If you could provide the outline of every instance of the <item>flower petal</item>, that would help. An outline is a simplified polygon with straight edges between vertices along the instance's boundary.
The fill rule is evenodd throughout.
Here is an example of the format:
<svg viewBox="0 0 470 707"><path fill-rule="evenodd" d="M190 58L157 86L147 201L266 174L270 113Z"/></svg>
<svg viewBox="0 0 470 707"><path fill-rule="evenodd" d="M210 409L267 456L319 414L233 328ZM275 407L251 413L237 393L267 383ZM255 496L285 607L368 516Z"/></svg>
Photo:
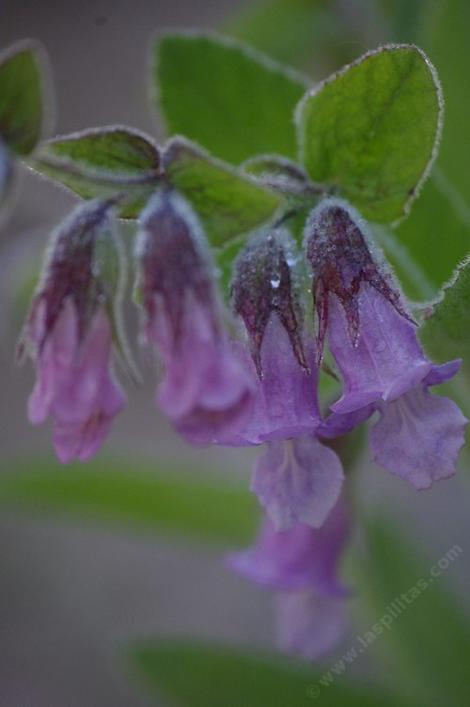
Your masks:
<svg viewBox="0 0 470 707"><path fill-rule="evenodd" d="M186 296L180 344L177 348L159 348L167 368L157 394L159 405L172 421L177 431L193 444L206 444L215 442L221 437L228 438L240 430L251 409L253 381L223 332L215 334L211 322L211 312ZM161 322L166 318L162 311Z"/></svg>
<svg viewBox="0 0 470 707"><path fill-rule="evenodd" d="M346 434L350 432L369 418L374 414L376 408L375 404L371 404L348 413L344 414L336 414L336 412L331 413L321 424L317 430L317 435L321 438L332 439Z"/></svg>
<svg viewBox="0 0 470 707"><path fill-rule="evenodd" d="M278 598L277 606L278 620L278 640L279 648L285 652L300 655L307 659L315 660L335 647L345 634L348 624L346 606L341 599L320 595L313 591L282 593Z"/></svg>
<svg viewBox="0 0 470 707"><path fill-rule="evenodd" d="M380 411L382 416L372 430L370 438L375 461L386 469L408 481L417 489L428 488L434 481L454 475L458 453L464 442L464 432L467 421L456 404L448 398L432 395L421 385L396 400L384 405Z"/></svg>
<svg viewBox="0 0 470 707"><path fill-rule="evenodd" d="M95 406L86 417L73 419L69 416L62 417L56 416L54 425L53 440L55 451L61 463L67 463L75 459L86 461L96 454L108 435L110 430L113 419L122 409L125 405L126 397L121 387L110 373L106 372L102 380L98 398L95 402Z"/></svg>
<svg viewBox="0 0 470 707"><path fill-rule="evenodd" d="M434 365L426 377L423 382L427 386L438 385L447 381L454 377L460 369L462 363L462 359L456 359L440 365Z"/></svg>
<svg viewBox="0 0 470 707"><path fill-rule="evenodd" d="M349 333L347 319L340 302L336 296L330 294L329 335L329 345L344 381L344 395L332 408L339 413L346 413L358 408L361 403L361 395L369 403L376 399L391 399L402 394L422 381L431 369L432 365L425 357L417 339L416 327L395 310L389 301L367 283L363 283L357 296L360 316L359 336L356 344L352 342Z"/></svg>
<svg viewBox="0 0 470 707"><path fill-rule="evenodd" d="M28 401L28 418L32 424L40 424L48 417L55 402L58 393L69 383L78 348L78 321L76 309L71 299L67 299L64 303L62 310L49 337L38 354L36 367L37 375L36 383ZM45 303L41 302L36 313L38 321L46 316Z"/></svg>
<svg viewBox="0 0 470 707"><path fill-rule="evenodd" d="M100 308L95 313L90 323L89 329L77 355L77 360L66 384L61 385L56 394L53 407L54 415L64 422L79 422L93 415L101 396L105 378L107 374L111 352L112 340L110 324L104 311Z"/></svg>
<svg viewBox="0 0 470 707"><path fill-rule="evenodd" d="M338 499L344 477L340 461L332 450L324 446L314 436L305 436L283 442L269 442L266 452L255 463L251 486L251 490L255 493L277 530L287 530L297 521L317 528L321 526Z"/></svg>
<svg viewBox="0 0 470 707"><path fill-rule="evenodd" d="M340 597L349 595L349 589L343 585L338 576L338 567L341 556L350 534L350 521L344 497L341 497L321 528L315 529L299 522L287 531L276 531L269 519L264 522L255 545L247 550L229 554L228 565L238 573L259 584L278 589L314 589L320 593Z"/></svg>

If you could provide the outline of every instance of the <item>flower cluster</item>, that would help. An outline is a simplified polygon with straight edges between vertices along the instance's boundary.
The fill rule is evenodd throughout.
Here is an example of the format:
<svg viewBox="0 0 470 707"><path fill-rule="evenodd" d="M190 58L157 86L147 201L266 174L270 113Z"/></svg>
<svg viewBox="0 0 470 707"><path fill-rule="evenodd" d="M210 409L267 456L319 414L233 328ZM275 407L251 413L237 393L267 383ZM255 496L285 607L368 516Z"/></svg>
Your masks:
<svg viewBox="0 0 470 707"><path fill-rule="evenodd" d="M230 556L229 565L243 575L279 592L279 633L281 646L314 658L333 644L344 630L347 591L338 578L338 565L349 536L351 523L341 461L332 447L332 441L378 413L370 434L374 461L421 489L453 474L467 421L453 401L429 393L430 387L448 380L458 372L459 360L436 366L426 358L417 338L417 326L391 273L372 245L360 216L341 200L326 198L311 212L305 227L303 256L291 233L281 225L254 234L236 259L231 287L231 314L225 310L216 285L216 270L203 228L184 198L166 187L154 195L140 216L137 258L146 342L157 350L163 369L156 402L189 443L264 447L254 466L251 486L266 514L255 548ZM97 243L110 235L113 203L98 201L81 208L57 231L41 284L28 317L24 341L30 344L37 370L37 382L28 407L32 423L54 418L54 445L61 461L90 458L107 435L112 419L124 406L124 395L112 372L111 353L116 344L112 297L105 273L97 264ZM321 413L317 385L327 345L343 384L342 396ZM315 307L302 296L310 285Z"/></svg>

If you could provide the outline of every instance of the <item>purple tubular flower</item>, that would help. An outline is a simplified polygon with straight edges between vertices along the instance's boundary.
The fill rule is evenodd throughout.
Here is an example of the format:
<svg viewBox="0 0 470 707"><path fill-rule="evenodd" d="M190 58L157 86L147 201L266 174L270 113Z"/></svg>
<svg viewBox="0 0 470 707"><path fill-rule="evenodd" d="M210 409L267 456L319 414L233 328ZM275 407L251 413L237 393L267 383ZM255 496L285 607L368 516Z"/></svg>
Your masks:
<svg viewBox="0 0 470 707"><path fill-rule="evenodd" d="M251 487L278 530L289 528L294 522L305 522L317 528L321 525L338 498L343 480L341 464L333 451L320 443L315 434L321 423L317 394L318 373L313 341L304 342L302 311L295 286L293 267L295 255L288 233L278 230L255 239L238 258L232 288L232 298L236 313L242 318L249 338L251 354L245 351L241 355L257 389L252 412L244 427L228 442L234 445L269 443L266 451L255 463Z"/></svg>
<svg viewBox="0 0 470 707"><path fill-rule="evenodd" d="M114 417L124 406L125 396L111 371L112 331L106 307L106 288L95 271L94 254L96 238L109 224L110 202L95 201L75 211L57 232L40 288L33 301L26 325L22 344L32 348L36 366L37 379L28 404L28 414L31 424L40 424L52 415L54 445L57 456L64 463L75 459L86 460L96 453L107 435Z"/></svg>
<svg viewBox="0 0 470 707"><path fill-rule="evenodd" d="M166 371L158 390L158 403L174 424L177 431L189 441L198 444L216 443L219 439L234 434L249 413L252 401L252 383L223 329L210 256L200 224L189 206L180 196L165 191L157 194L147 206L141 217L141 229L138 253L141 265L141 281L146 319L146 339L158 347Z"/></svg>
<svg viewBox="0 0 470 707"><path fill-rule="evenodd" d="M314 433L320 422L320 415L317 397L318 374L312 345L309 352L311 367L307 369L300 365L293 349L287 333L276 312L272 314L266 328L260 348L259 359L262 372L259 376L251 355L246 351L241 351L240 356L252 380L256 393L252 410L245 426L233 440L233 445L259 444L266 442L277 441Z"/></svg>
<svg viewBox="0 0 470 707"><path fill-rule="evenodd" d="M299 523L289 530L277 532L269 520L265 520L255 546L248 550L232 554L228 558L229 567L255 583L278 592L278 640L282 649L314 659L335 646L346 630L345 600L349 595L349 591L338 579L339 563L350 534L350 522L345 500L342 495L323 526L318 530Z"/></svg>
<svg viewBox="0 0 470 707"><path fill-rule="evenodd" d="M329 347L343 378L344 388L342 397L330 407L334 414L324 427L325 435L346 431L378 410L381 418L372 431L371 442L375 460L383 467L409 481L417 489L428 488L434 480L446 478L454 473L458 452L464 442L464 431L467 421L453 401L429 395L428 388L452 378L459 370L460 360L436 366L427 359L418 341L415 324L407 311L398 288L384 265L375 262L363 231L364 227L358 215L341 201L331 199L322 203L312 213L306 227L307 256L313 268L315 304L319 320L318 333L320 352L327 333Z"/></svg>

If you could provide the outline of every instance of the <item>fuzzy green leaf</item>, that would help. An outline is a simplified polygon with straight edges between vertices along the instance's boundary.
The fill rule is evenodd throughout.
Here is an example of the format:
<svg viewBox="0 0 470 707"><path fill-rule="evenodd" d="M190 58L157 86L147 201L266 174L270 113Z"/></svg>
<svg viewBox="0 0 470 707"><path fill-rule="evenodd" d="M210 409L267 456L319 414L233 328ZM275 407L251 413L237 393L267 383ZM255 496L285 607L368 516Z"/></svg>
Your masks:
<svg viewBox="0 0 470 707"><path fill-rule="evenodd" d="M337 189L358 208L365 217L373 221L384 223L396 221L407 212L434 158L442 120L442 99L436 72L423 53L412 45L387 45L362 57L357 61L338 72L307 94L300 104L297 115L302 161L313 180Z"/></svg>
<svg viewBox="0 0 470 707"><path fill-rule="evenodd" d="M219 157L236 164L258 153L273 152L294 158L296 154L296 145L292 114L296 104L303 94L308 84L306 80L262 55L232 40L190 33L162 35L156 43L154 77L157 86L158 100L170 134L181 134L199 143Z"/></svg>
<svg viewBox="0 0 470 707"><path fill-rule="evenodd" d="M158 175L160 158L158 149L150 138L132 129L118 126L109 126L101 128L91 129L50 140L43 144L37 156L38 160L71 167L81 170L96 171L97 176L105 176L117 180L122 179L151 177Z"/></svg>
<svg viewBox="0 0 470 707"><path fill-rule="evenodd" d="M46 80L45 59L42 47L35 42L23 41L10 47L0 55L0 138L12 152L21 155L27 155L33 150L40 138L44 127L44 112L43 95L46 89Z"/></svg>
<svg viewBox="0 0 470 707"><path fill-rule="evenodd" d="M54 139L43 144L31 164L33 169L66 187L85 199L100 197L105 198L121 193L126 195L119 214L124 218L136 218L148 199L160 182L160 157L158 149L150 138L132 129L116 126L93 129Z"/></svg>
<svg viewBox="0 0 470 707"><path fill-rule="evenodd" d="M202 220L211 245L215 247L220 247L260 226L272 218L280 204L281 199L246 175L223 163L211 158L206 152L178 137L169 142L163 156L163 164L167 180L184 194Z"/></svg>

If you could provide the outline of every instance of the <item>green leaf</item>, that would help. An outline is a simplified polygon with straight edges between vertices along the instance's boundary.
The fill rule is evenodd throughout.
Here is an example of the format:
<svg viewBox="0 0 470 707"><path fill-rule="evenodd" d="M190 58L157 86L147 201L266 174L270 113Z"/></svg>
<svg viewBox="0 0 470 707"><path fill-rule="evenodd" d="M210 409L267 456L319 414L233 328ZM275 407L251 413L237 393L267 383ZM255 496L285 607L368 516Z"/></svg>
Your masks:
<svg viewBox="0 0 470 707"><path fill-rule="evenodd" d="M21 41L8 48L0 56L0 138L12 152L21 155L27 155L33 150L40 138L44 127L44 116L43 93L48 91L46 67L47 62L43 48L36 42L28 41Z"/></svg>
<svg viewBox="0 0 470 707"><path fill-rule="evenodd" d="M309 84L304 78L252 50L229 39L189 33L164 35L158 39L155 48L154 80L159 88L159 101L169 133L184 135L200 144L221 158L237 164L257 153L274 152L293 158L297 154L292 112Z"/></svg>
<svg viewBox="0 0 470 707"><path fill-rule="evenodd" d="M14 467L0 475L0 506L4 511L10 509L66 517L85 519L152 532L171 532L232 546L250 542L255 532L257 524L256 502L247 489L216 483L204 472L181 473L181 470L168 468L163 473L150 464L116 461L93 461L86 465L72 464L64 467L55 462L32 460L15 463Z"/></svg>
<svg viewBox="0 0 470 707"><path fill-rule="evenodd" d="M411 296L429 300L451 276L457 263L462 260L470 249L470 190L467 175L470 156L470 144L467 138L467 126L470 120L470 87L466 63L468 55L468 28L470 20L470 6L466 0L436 0L431 3L426 0L377 0L378 7L383 10L381 26L385 28L387 41L412 41L422 47L438 69L445 99L445 124L437 162L419 197L414 204L409 217L398 226L395 233L397 240L403 245L425 275L431 287L431 292L416 294L416 288L405 283L405 289Z"/></svg>
<svg viewBox="0 0 470 707"><path fill-rule="evenodd" d="M364 56L331 77L307 94L300 104L297 115L302 160L313 180L336 188L360 210L365 218L382 223L395 221L407 213L434 158L442 120L442 98L436 72L421 50L413 46L401 45L387 45Z"/></svg>
<svg viewBox="0 0 470 707"><path fill-rule="evenodd" d="M458 267L452 279L444 288L439 298L432 308L432 313L425 321L421 329L421 338L428 352L443 361L455 358L464 358L464 366L470 381L470 256L465 261Z"/></svg>
<svg viewBox="0 0 470 707"><path fill-rule="evenodd" d="M272 218L280 204L280 198L259 184L252 178L211 157L205 152L181 138L175 138L169 142L163 156L163 164L167 179L175 187L182 192L195 209L203 223L211 245L215 247L224 246L233 239L258 227Z"/></svg>
<svg viewBox="0 0 470 707"><path fill-rule="evenodd" d="M133 129L117 126L111 126L103 128L92 129L48 141L42 145L31 164L34 170L66 187L84 199L97 198L106 198L124 193L125 197L119 215L124 218L136 218L150 196L160 183L160 157L158 149L150 138Z"/></svg>
<svg viewBox="0 0 470 707"><path fill-rule="evenodd" d="M229 24L227 30L229 34L254 46L281 61L304 68L308 68L315 72L326 63L332 69L351 60L351 25L348 14L329 0L260 0L247 4L241 14L237 7L235 16ZM360 11L361 7L358 3L354 8L355 16ZM354 37L354 49L357 49L358 38Z"/></svg>
<svg viewBox="0 0 470 707"><path fill-rule="evenodd" d="M122 180L126 181L135 178L139 179L159 176L159 168L160 158L158 149L150 137L130 128L119 126L107 126L102 128L95 128L49 140L41 146L37 156L38 160L86 171L91 174L95 173L97 177L106 176L117 181Z"/></svg>
<svg viewBox="0 0 470 707"><path fill-rule="evenodd" d="M387 645L393 648L394 665L387 660L387 672L395 686L399 682L410 695L427 705L455 707L470 703L470 687L468 679L468 658L470 647L470 624L451 596L445 591L444 576L454 562L466 562L462 556L463 548L457 545L445 549L427 565L420 560L413 548L401 543L395 530L381 519L368 523L366 552L357 568L357 579L360 591L368 601L368 609L371 614L371 623L367 628L371 634L376 622L389 621L389 630L383 627L382 635L377 635L376 642L362 630L364 640L370 639L373 644L371 651Z"/></svg>
<svg viewBox="0 0 470 707"><path fill-rule="evenodd" d="M365 687L349 685L336 675L329 685L324 687L318 682L319 672L279 657L256 654L222 646L178 641L147 641L139 644L129 653L130 662L141 674L152 692L165 694L181 707L310 707L318 698L318 704L325 707L398 707L403 704L399 699L390 697Z"/></svg>

